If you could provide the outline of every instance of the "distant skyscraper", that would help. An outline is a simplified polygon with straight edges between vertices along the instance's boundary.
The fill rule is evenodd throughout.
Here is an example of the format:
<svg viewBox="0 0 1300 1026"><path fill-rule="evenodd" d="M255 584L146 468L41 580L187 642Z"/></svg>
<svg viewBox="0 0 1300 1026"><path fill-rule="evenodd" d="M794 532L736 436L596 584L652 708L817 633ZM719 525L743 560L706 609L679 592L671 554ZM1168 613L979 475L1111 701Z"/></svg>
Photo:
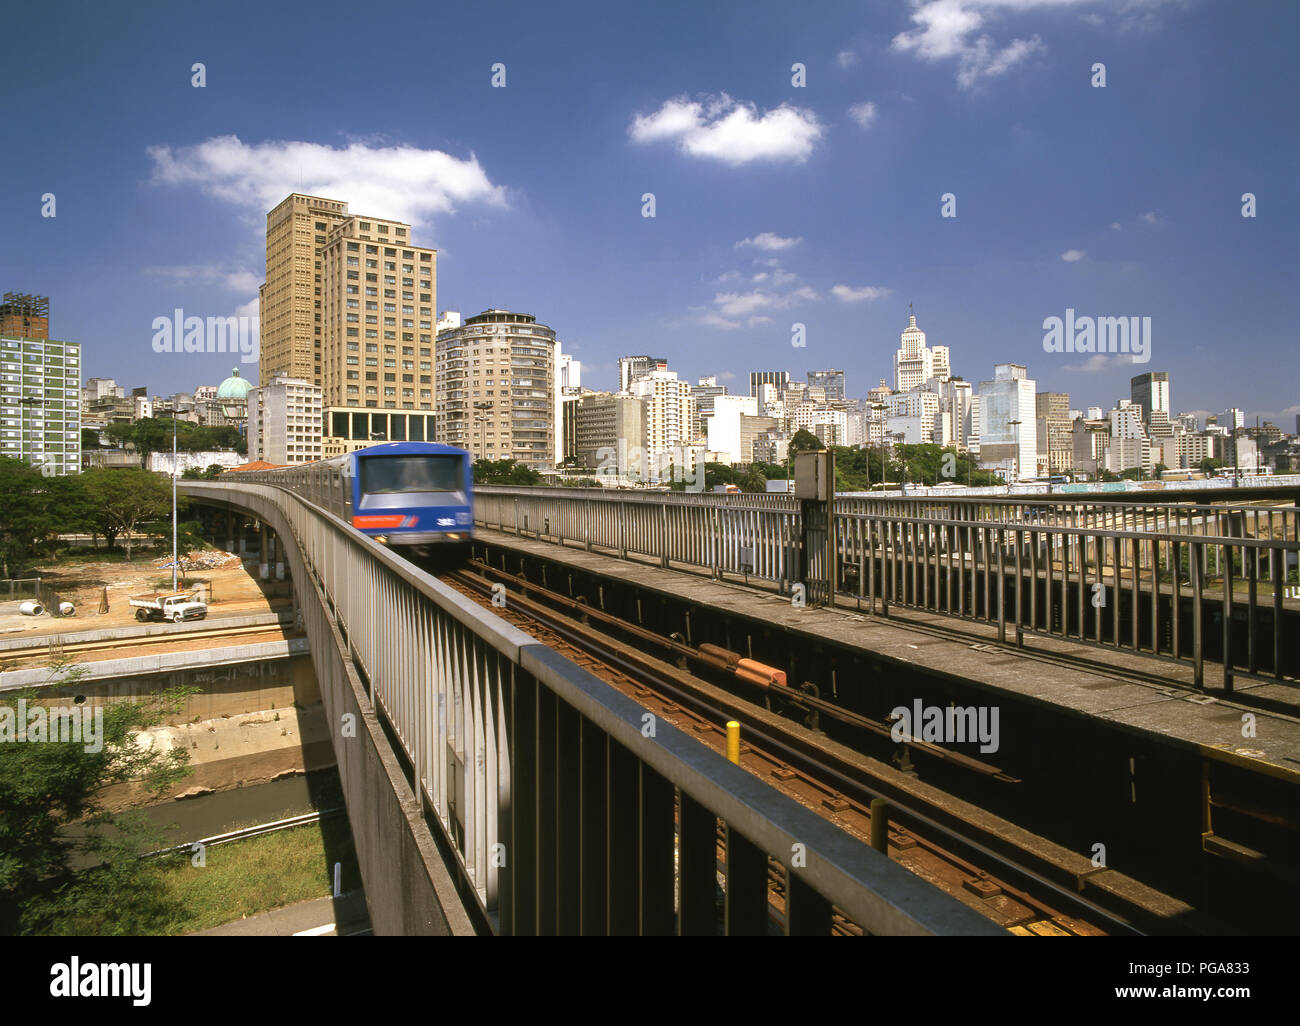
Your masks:
<svg viewBox="0 0 1300 1026"><path fill-rule="evenodd" d="M661 366L666 370L667 360L660 357L642 356L627 356L619 358L619 368L620 378L619 391L629 391L632 382L647 375Z"/></svg>
<svg viewBox="0 0 1300 1026"><path fill-rule="evenodd" d="M917 327L915 315L909 315L909 323L900 336L900 347L895 354L895 391L904 392L921 386L933 376L945 381L950 375L949 351L947 346L926 347L926 333Z"/></svg>
<svg viewBox="0 0 1300 1026"><path fill-rule="evenodd" d="M835 402L845 400L844 372L840 370L811 371L807 373L807 382L810 388L820 387L825 390L825 397L827 402Z"/></svg>
<svg viewBox="0 0 1300 1026"><path fill-rule="evenodd" d="M749 394L753 396L759 396L759 386L763 384L773 384L780 393L784 391L789 383L789 373L785 371L768 371L764 372L756 371L750 373L749 378L750 387Z"/></svg>
<svg viewBox="0 0 1300 1026"><path fill-rule="evenodd" d="M1131 402L1141 408L1141 415L1144 423L1151 425L1153 412L1159 411L1167 416L1170 412L1169 376L1167 372L1148 372L1131 378Z"/></svg>
<svg viewBox="0 0 1300 1026"><path fill-rule="evenodd" d="M995 365L994 379L979 384L980 418L980 459L983 466L1000 468L1017 478L1031 477L1037 475L1036 383L1027 377L1026 367L1014 364Z"/></svg>

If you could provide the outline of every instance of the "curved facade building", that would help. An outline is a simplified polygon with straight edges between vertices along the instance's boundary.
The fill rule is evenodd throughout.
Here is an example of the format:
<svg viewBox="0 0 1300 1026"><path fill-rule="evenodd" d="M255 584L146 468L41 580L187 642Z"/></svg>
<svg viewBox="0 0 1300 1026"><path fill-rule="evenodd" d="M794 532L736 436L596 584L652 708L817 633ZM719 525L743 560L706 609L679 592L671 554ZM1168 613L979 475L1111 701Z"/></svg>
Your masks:
<svg viewBox="0 0 1300 1026"><path fill-rule="evenodd" d="M554 330L537 322L534 316L493 308L465 320L463 324L438 331L435 346L435 384L437 440L466 449L476 459L498 460L513 459L538 471L552 471L557 464L556 413L558 341Z"/></svg>

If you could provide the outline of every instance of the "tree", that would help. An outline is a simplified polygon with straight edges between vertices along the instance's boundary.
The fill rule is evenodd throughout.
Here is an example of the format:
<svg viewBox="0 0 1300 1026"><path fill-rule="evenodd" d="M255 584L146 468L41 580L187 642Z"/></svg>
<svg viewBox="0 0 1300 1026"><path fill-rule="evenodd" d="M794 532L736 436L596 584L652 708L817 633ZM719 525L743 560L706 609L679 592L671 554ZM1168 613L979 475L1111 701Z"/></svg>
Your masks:
<svg viewBox="0 0 1300 1026"><path fill-rule="evenodd" d="M1208 477L1213 476L1213 471L1224 466L1223 460L1207 457L1200 462L1199 467L1200 471Z"/></svg>
<svg viewBox="0 0 1300 1026"><path fill-rule="evenodd" d="M94 505L100 533L104 534L111 549L118 535L126 536L126 558L131 559L132 534L140 523L159 518L171 509L171 489L169 479L162 475L138 469L93 469L82 475L87 494Z"/></svg>
<svg viewBox="0 0 1300 1026"><path fill-rule="evenodd" d="M789 445L790 452L817 451L825 448L819 438L805 429L799 429L790 440Z"/></svg>
<svg viewBox="0 0 1300 1026"><path fill-rule="evenodd" d="M767 489L766 483L768 479L761 469L751 466L737 476L735 482L740 488L742 492L751 493L766 493Z"/></svg>
<svg viewBox="0 0 1300 1026"><path fill-rule="evenodd" d="M182 746L169 749L138 744L139 735L179 711L182 700L196 688L166 691L143 702L114 702L95 708L93 718L87 705L77 709L82 726L78 740L54 740L52 716L38 735L34 718L38 696L35 689L0 696L0 729L10 732L0 747L0 933L77 934L108 932L127 934L151 932L172 908L157 883L153 865L138 857L142 850L158 846L158 833L139 812L110 813L102 803L107 787L137 781L147 795L158 797L188 773L188 753ZM83 672L59 662L51 670L66 672L57 683L74 682ZM75 871L74 866L89 860L98 864L95 869ZM87 741L92 724L96 739Z"/></svg>
<svg viewBox="0 0 1300 1026"><path fill-rule="evenodd" d="M479 459L473 465L474 482L478 484L535 485L541 481L541 475L531 468L512 459L505 459L498 461Z"/></svg>
<svg viewBox="0 0 1300 1026"><path fill-rule="evenodd" d="M40 543L57 529L56 510L46 497L48 479L28 463L9 457L0 457L0 520L0 575L7 578L16 575L26 568L37 553Z"/></svg>

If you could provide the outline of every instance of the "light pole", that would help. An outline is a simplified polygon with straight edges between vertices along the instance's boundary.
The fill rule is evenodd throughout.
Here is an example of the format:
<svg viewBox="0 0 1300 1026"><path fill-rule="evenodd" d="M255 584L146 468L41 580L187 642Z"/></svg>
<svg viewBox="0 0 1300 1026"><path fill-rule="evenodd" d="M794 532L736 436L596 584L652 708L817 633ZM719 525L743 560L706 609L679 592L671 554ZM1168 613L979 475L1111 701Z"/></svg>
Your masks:
<svg viewBox="0 0 1300 1026"><path fill-rule="evenodd" d="M1018 431L1013 431L1015 449L1014 465L1013 476L1016 484L1019 480L1019 444ZM1022 420L1013 420L1008 422L1008 427L1017 428L1022 424ZM1010 492L1010 483L1008 486L1008 492Z"/></svg>
<svg viewBox="0 0 1300 1026"><path fill-rule="evenodd" d="M177 450L177 419L175 406L173 406L173 496L173 546L172 577L172 591L175 592L178 588L178 550L177 499L177 473L178 469Z"/></svg>
<svg viewBox="0 0 1300 1026"><path fill-rule="evenodd" d="M475 459L484 459L484 426L488 419L487 413L493 409L493 403L489 402L479 402L472 404L476 412L474 419L478 428L479 442L479 454Z"/></svg>

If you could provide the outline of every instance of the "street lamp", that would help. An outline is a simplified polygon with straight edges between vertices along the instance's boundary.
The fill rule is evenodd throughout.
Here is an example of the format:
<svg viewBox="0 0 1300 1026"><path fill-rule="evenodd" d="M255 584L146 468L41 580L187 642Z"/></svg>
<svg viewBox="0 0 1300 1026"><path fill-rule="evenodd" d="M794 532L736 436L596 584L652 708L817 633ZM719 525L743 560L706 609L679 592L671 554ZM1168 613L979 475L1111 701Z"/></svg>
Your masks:
<svg viewBox="0 0 1300 1026"><path fill-rule="evenodd" d="M488 420L488 414L493 408L493 403L489 402L475 402L473 407L476 412L474 419L475 423L478 427L479 441L479 454L477 459L484 459L484 430L483 426Z"/></svg>
<svg viewBox="0 0 1300 1026"><path fill-rule="evenodd" d="M1019 445L1018 430L1012 433L1015 437L1015 451L1013 476L1016 484L1019 480ZM1021 420L1008 421L1008 427L1017 428L1023 424ZM1011 485L1008 483L1008 492L1010 492Z"/></svg>
<svg viewBox="0 0 1300 1026"><path fill-rule="evenodd" d="M173 549L172 572L172 592L178 591L178 546L177 503L177 475L178 469L177 446L177 411L173 404L173 471L172 475L173 481Z"/></svg>

